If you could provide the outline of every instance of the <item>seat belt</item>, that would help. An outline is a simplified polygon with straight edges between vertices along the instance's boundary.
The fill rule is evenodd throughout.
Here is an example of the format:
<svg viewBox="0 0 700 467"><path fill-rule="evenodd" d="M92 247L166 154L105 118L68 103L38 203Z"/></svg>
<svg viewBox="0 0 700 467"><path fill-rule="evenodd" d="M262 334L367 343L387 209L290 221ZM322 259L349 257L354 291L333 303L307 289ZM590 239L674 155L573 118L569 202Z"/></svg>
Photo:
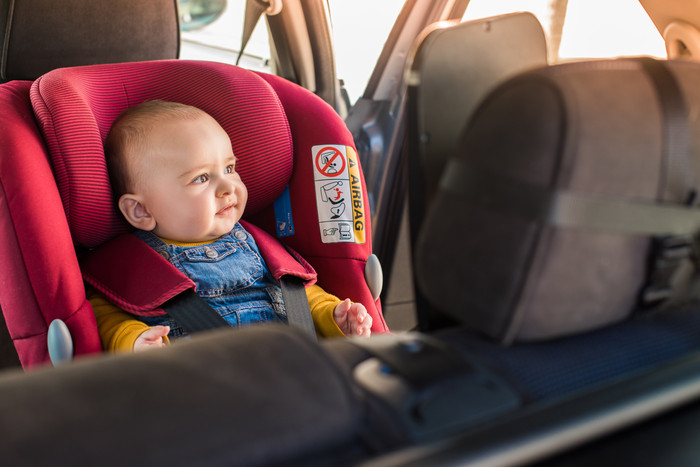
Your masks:
<svg viewBox="0 0 700 467"><path fill-rule="evenodd" d="M641 56L638 60L652 82L658 98L664 123L663 132L663 176L659 190L660 199L669 203L676 203L698 211L696 204L697 193L692 186L689 116L683 92L676 78L668 68L667 62ZM694 258L697 236L700 229L696 229L692 232L685 235L654 237L650 253L647 281L640 293L640 302L643 307L651 307L663 303L674 297L674 282L679 271L691 260L697 275L697 258Z"/></svg>
<svg viewBox="0 0 700 467"><path fill-rule="evenodd" d="M164 303L161 308L181 326L189 332L196 332L215 329L216 328L229 326L225 319L210 306L192 289L187 289Z"/></svg>
<svg viewBox="0 0 700 467"><path fill-rule="evenodd" d="M278 14L282 8L282 0L247 0L245 5L244 22L240 49L235 64L239 65L240 60L258 22L264 13L272 16Z"/></svg>
<svg viewBox="0 0 700 467"><path fill-rule="evenodd" d="M244 22L241 45L235 64L238 65L248 42L260 18L268 7L269 6L258 0L247 0L245 7Z"/></svg>
<svg viewBox="0 0 700 467"><path fill-rule="evenodd" d="M663 176L661 183L659 196L663 201L681 204L687 204L689 192L692 188L690 165L691 156L690 149L690 133L687 108L682 90L677 80L664 60L658 60L648 57L641 57L637 59L652 82L657 95L663 120Z"/></svg>
<svg viewBox="0 0 700 467"><path fill-rule="evenodd" d="M182 327L191 333L230 326L225 319L192 289L187 289L169 300L162 305L162 309ZM305 332L316 342L317 338L302 278L285 274L280 280L283 298L289 325Z"/></svg>
<svg viewBox="0 0 700 467"><path fill-rule="evenodd" d="M289 325L305 332L315 341L317 341L317 336L313 322L304 284L302 279L298 277L289 275L285 275L280 278L281 288Z"/></svg>

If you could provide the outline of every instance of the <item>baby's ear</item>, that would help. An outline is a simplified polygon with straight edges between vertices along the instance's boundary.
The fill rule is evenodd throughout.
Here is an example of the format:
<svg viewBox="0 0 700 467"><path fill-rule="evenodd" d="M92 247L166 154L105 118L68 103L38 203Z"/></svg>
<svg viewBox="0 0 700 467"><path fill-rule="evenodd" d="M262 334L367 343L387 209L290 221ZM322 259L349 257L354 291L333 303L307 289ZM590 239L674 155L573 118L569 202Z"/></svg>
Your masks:
<svg viewBox="0 0 700 467"><path fill-rule="evenodd" d="M150 231L154 229L156 225L155 220L148 211L147 209L140 199L138 195L130 194L124 194L119 198L118 205L120 210L127 221L134 227L141 230Z"/></svg>

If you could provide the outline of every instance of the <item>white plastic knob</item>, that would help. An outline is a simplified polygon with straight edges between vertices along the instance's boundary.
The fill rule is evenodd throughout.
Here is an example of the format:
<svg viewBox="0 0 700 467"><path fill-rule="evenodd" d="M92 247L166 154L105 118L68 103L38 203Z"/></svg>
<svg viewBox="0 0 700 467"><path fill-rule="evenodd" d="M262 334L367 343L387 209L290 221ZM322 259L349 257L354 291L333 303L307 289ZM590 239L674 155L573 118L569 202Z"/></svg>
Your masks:
<svg viewBox="0 0 700 467"><path fill-rule="evenodd" d="M374 300L376 301L379 297L383 288L383 273L380 261L376 255L372 254L367 259L364 272L366 283L367 283Z"/></svg>
<svg viewBox="0 0 700 467"><path fill-rule="evenodd" d="M56 319L51 322L48 330L47 339L48 349L51 362L55 366L72 361L74 353L74 348L72 338L69 330L66 324L61 319Z"/></svg>

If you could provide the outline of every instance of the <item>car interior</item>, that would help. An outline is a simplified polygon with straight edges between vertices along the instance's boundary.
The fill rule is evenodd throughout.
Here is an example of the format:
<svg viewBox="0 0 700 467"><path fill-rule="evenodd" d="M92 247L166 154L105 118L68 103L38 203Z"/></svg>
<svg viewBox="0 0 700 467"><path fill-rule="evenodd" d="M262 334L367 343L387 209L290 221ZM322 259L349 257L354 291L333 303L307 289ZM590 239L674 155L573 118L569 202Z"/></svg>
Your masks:
<svg viewBox="0 0 700 467"><path fill-rule="evenodd" d="M337 79L319 71L333 61L332 51L296 34L295 11L317 35L325 35L323 2L284 2L280 16L247 1L245 19L256 23L261 14L285 40L277 41L275 75L222 63L180 59L178 1L66 0L57 6L44 0L0 0L0 227L4 240L0 245L0 458L8 465L116 465L148 463L186 465L580 465L626 459L633 465L694 465L700 383L700 329L698 257L700 157L700 65L686 58L700 56L700 33L674 10L686 2L641 1L665 36L669 60L635 56L550 63L546 35L536 16L522 12L469 21L440 21L423 29L406 7L396 22L414 37L390 36L365 94L349 112ZM259 234L277 238L301 264L311 264L324 288L365 305L373 319L372 338L315 339L301 329L276 325L207 330L165 349L116 356L103 353L84 283L97 286L132 307L158 307L192 288L169 271L158 256L119 243L128 229L113 205L102 145L113 121L124 109L151 99L173 100L206 109L228 132L251 198L244 218ZM322 223L324 186L337 180L318 159L328 150L358 173L342 183L357 193L348 216L331 225ZM393 330L383 303L387 280L399 273L410 275L416 327ZM409 237L409 271L398 271L395 260L404 254L395 247L402 212ZM461 17L468 3L435 2L422 16ZM387 98L386 74L393 69L403 78L397 100ZM284 217L278 211L280 195L292 199ZM405 62L395 63L392 46L403 47Z"/></svg>

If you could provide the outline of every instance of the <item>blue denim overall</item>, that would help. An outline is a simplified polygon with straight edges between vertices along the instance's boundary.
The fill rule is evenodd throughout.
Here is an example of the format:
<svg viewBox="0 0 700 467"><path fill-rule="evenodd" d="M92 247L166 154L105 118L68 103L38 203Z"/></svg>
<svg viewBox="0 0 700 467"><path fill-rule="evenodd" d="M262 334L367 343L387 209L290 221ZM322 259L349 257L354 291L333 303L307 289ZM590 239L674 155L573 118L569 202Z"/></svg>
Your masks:
<svg viewBox="0 0 700 467"><path fill-rule="evenodd" d="M238 326L267 321L287 322L280 285L272 276L263 259L253 238L238 222L231 231L211 243L199 246L179 246L166 243L151 232L138 231L134 234L164 257L196 284L196 292L232 326ZM136 317L150 326L167 325L171 326L170 337L177 337L185 335L186 331L175 323L170 317L164 315L152 317Z"/></svg>

